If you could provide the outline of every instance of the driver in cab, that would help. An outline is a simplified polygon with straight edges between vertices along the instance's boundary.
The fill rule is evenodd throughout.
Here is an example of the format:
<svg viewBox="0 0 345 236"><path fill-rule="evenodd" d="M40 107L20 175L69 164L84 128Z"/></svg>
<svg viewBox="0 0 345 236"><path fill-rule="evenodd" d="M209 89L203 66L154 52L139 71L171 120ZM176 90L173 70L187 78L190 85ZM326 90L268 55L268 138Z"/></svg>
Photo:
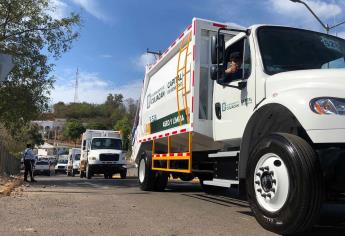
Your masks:
<svg viewBox="0 0 345 236"><path fill-rule="evenodd" d="M229 61L227 67L227 68L225 71L224 81L222 82L229 82L235 80L241 79L243 75L243 71L241 67L242 65L242 58L240 52L234 52L230 54Z"/></svg>

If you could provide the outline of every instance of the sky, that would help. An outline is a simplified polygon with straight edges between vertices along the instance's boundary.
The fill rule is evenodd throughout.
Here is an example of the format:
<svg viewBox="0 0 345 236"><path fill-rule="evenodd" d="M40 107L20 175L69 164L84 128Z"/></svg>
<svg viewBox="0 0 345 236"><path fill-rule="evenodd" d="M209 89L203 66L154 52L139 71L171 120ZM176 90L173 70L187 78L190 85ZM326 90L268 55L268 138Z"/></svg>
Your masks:
<svg viewBox="0 0 345 236"><path fill-rule="evenodd" d="M193 17L201 18L223 22L232 22L247 27L254 24L276 24L323 31L320 25L302 4L294 3L288 0L175 0L171 1L165 0L51 0L55 10L50 13L56 20L67 16L72 12L80 13L82 20L82 26L79 30L80 38L72 44L72 49L57 60L51 60L56 65L52 75L57 79L51 92L51 104L62 102L69 103L74 101L75 82L77 67L79 72L78 102L103 103L109 93L121 93L126 98L138 99L139 97L144 77L145 65L154 62L154 56L146 53L146 49L164 51L192 21ZM333 25L345 20L345 0L305 0L309 5L324 22ZM345 38L345 25L332 30L332 34Z"/></svg>

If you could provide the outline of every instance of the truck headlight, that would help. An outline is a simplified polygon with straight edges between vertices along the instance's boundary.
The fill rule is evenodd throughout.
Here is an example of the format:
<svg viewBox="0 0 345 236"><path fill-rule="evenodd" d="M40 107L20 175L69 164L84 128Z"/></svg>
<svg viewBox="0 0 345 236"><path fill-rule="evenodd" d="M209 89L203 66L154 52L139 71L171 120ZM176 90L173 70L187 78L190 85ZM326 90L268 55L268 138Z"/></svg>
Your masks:
<svg viewBox="0 0 345 236"><path fill-rule="evenodd" d="M312 110L312 111L318 114L323 115L329 115L333 114L340 115L345 115L345 99L328 97L324 97L322 98L316 98L312 100L311 99L310 106Z"/></svg>

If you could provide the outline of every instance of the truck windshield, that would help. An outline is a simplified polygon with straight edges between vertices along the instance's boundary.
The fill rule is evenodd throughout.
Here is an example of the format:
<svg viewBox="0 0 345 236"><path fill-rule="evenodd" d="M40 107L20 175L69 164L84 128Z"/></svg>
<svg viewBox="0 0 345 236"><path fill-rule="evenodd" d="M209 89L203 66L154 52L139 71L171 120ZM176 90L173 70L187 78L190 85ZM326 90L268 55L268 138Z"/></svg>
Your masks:
<svg viewBox="0 0 345 236"><path fill-rule="evenodd" d="M258 31L258 39L263 62L265 71L267 74L272 75L277 73L296 70L313 69L345 68L345 40L333 36L306 30L295 29L283 27L273 27L263 26Z"/></svg>
<svg viewBox="0 0 345 236"><path fill-rule="evenodd" d="M75 155L74 159L78 161L80 160L80 154L75 154Z"/></svg>
<svg viewBox="0 0 345 236"><path fill-rule="evenodd" d="M91 148L92 150L99 149L117 149L117 150L121 149L121 141L120 139L106 138L94 138L92 141Z"/></svg>

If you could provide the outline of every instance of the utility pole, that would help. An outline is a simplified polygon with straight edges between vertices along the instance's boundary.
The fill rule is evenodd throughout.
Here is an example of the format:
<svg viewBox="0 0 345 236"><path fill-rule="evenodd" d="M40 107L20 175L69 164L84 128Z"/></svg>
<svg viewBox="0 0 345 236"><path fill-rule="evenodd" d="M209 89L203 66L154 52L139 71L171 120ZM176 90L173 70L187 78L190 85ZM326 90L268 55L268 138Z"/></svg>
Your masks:
<svg viewBox="0 0 345 236"><path fill-rule="evenodd" d="M160 51L151 51L147 48L146 54L147 52L147 54L151 54L155 55L156 59L158 59L162 54L163 53L159 50Z"/></svg>
<svg viewBox="0 0 345 236"><path fill-rule="evenodd" d="M311 13L317 20L322 26L326 31L327 34L329 34L329 31L343 24L345 24L345 21L339 23L332 26L329 26L329 25L322 22L321 20L313 11L309 6L308 4L301 0L290 0L291 2L303 4Z"/></svg>
<svg viewBox="0 0 345 236"><path fill-rule="evenodd" d="M78 103L79 102L78 93L79 76L79 72L78 67L76 73L75 87L74 102L74 103Z"/></svg>

